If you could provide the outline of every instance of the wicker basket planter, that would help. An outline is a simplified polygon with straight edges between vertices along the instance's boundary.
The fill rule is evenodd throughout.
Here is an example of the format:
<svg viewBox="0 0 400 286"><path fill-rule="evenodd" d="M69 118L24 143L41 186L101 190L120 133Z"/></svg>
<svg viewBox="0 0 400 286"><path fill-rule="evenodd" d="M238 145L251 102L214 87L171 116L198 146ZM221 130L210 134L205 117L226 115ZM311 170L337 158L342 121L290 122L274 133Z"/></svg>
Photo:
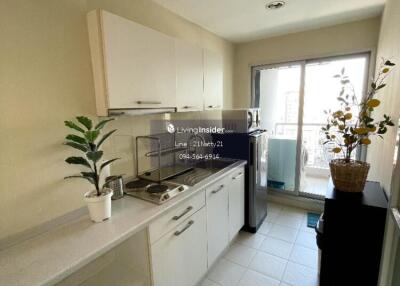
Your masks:
<svg viewBox="0 0 400 286"><path fill-rule="evenodd" d="M334 185L336 189L345 192L362 192L364 188L370 166L368 163L360 161L354 160L350 160L350 162L347 162L343 159L334 159L329 163L330 167L331 174Z"/></svg>

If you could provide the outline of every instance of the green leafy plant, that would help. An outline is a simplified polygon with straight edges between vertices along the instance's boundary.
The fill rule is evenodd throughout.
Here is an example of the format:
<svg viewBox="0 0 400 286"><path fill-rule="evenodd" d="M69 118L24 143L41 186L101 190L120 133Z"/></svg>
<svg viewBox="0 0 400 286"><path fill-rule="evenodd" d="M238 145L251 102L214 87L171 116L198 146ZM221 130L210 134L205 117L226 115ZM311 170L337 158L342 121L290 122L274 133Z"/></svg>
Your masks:
<svg viewBox="0 0 400 286"><path fill-rule="evenodd" d="M87 171L82 172L78 175L68 176L64 179L76 178L85 179L96 187L96 195L99 197L104 186L100 186L100 175L104 168L120 158L116 158L101 162L103 151L99 149L105 141L115 132L118 131L116 129L112 130L100 137L101 131L106 124L115 119L108 119L100 121L97 125L94 126L92 120L83 116L76 117L77 123L70 121L64 121L65 125L79 134L80 135L72 134L68 134L65 139L66 139L65 145L69 146L82 152L84 156L75 156L69 157L64 161L69 164L78 165L85 167Z"/></svg>
<svg viewBox="0 0 400 286"><path fill-rule="evenodd" d="M373 117L372 112L381 104L380 100L374 98L378 91L384 88L386 85L385 81L391 70L395 64L388 60L383 59L380 65L378 74L372 82L366 95L360 103L358 103L354 88L350 81L349 77L345 73L344 67L339 74L333 76L338 79L342 85L340 93L337 99L340 103L340 109L333 112L329 110L324 112L328 115L327 124L322 130L326 136L326 140L323 144L331 143L334 147L331 151L334 153L342 153L346 162L350 162L352 153L358 146L371 144L370 136L378 136L383 139L382 135L386 133L388 126L395 126L389 115L384 114L382 120L376 121ZM358 116L353 116L354 110L358 110Z"/></svg>

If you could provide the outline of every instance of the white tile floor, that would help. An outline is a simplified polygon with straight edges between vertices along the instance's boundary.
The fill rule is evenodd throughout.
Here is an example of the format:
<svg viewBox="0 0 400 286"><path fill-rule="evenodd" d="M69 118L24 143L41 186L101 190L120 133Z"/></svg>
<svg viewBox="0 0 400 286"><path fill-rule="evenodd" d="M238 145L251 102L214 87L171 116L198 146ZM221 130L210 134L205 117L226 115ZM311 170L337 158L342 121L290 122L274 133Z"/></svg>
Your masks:
<svg viewBox="0 0 400 286"><path fill-rule="evenodd" d="M317 266L318 255L314 229L307 227L307 211L281 205L269 203L269 215L259 230L256 234L241 232L224 257L219 260L209 272L207 278L199 285L204 286L318 286Z"/></svg>

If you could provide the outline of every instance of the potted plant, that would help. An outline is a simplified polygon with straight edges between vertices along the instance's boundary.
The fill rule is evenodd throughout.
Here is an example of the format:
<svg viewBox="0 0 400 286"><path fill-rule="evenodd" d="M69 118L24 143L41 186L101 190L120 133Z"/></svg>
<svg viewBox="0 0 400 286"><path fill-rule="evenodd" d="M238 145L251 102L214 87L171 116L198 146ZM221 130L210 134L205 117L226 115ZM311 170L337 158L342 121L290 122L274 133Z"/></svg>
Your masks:
<svg viewBox="0 0 400 286"><path fill-rule="evenodd" d="M358 146L371 144L370 136L377 136L383 139L383 134L387 133L387 126L395 126L390 117L385 114L381 120L375 120L372 113L380 104L380 100L374 98L378 91L382 89L386 86L385 81L391 69L395 64L388 60L383 60L379 68L379 71L376 77L372 82L368 91L361 103L358 103L354 88L345 72L344 67L339 74L335 75L342 85L340 93L337 99L340 103L340 108L335 111L324 111L328 115L326 127L321 128L327 140L323 144L330 144L332 152L337 154L339 158L331 160L329 164L333 182L336 188L341 191L352 192L362 192L364 188L370 165L365 162L352 159L352 155Z"/></svg>
<svg viewBox="0 0 400 286"><path fill-rule="evenodd" d="M67 176L65 179L75 178L84 179L93 185L95 189L85 193L84 198L88 207L91 219L95 222L101 222L111 217L111 197L113 193L111 189L106 188L99 182L104 168L120 158L101 161L104 152L100 149L102 145L116 130L112 130L100 137L101 131L106 124L115 119L107 119L100 122L94 126L92 120L83 116L76 117L77 123L70 121L64 121L66 126L79 133L79 135L71 134L67 134L65 145L69 146L82 152L84 156L75 156L69 157L64 161L70 164L83 166L86 170L77 175Z"/></svg>

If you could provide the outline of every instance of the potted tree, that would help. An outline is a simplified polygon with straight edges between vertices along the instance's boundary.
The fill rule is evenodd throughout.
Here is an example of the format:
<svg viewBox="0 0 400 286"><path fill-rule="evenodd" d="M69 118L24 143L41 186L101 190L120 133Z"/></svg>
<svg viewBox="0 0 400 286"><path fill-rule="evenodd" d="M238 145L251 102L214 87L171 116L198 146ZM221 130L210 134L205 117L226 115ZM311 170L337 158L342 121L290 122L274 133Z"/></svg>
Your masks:
<svg viewBox="0 0 400 286"><path fill-rule="evenodd" d="M99 182L104 168L120 158L109 159L105 161L101 161L104 152L100 149L102 145L116 130L112 130L100 137L101 131L106 124L115 119L107 119L100 122L94 126L92 120L83 116L76 117L77 123L70 121L64 121L66 126L80 134L67 134L65 145L69 146L83 153L83 156L73 156L69 157L64 161L69 164L79 165L87 169L79 174L65 177L65 179L75 178L84 179L94 186L94 190L88 191L83 195L88 207L91 219L95 222L101 222L111 217L111 197L113 193L111 189L106 188Z"/></svg>
<svg viewBox="0 0 400 286"><path fill-rule="evenodd" d="M370 136L377 136L383 139L383 134L387 133L387 126L395 126L390 117L385 114L381 120L375 120L372 113L380 104L379 100L374 98L378 91L382 89L386 86L385 80L389 74L391 69L395 64L388 60L382 60L377 76L372 82L366 95L360 103L358 103L354 88L343 68L340 74L335 75L342 85L340 93L337 99L340 103L340 108L335 111L324 111L327 115L327 125L321 128L327 140L322 144L328 144L332 147L331 151L337 154L339 158L334 159L329 162L332 179L335 186L339 191L354 192L362 192L364 188L370 166L367 162L360 161L352 159L352 155L358 146L371 144ZM353 113L357 114L355 117Z"/></svg>

